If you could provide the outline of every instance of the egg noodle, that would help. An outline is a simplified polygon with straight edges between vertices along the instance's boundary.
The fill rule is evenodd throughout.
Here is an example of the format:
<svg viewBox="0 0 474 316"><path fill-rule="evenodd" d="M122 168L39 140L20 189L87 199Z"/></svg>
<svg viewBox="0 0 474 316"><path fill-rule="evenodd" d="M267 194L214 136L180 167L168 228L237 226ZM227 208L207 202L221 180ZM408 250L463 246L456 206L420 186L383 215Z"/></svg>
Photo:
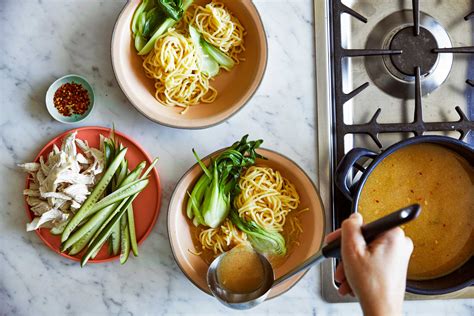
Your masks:
<svg viewBox="0 0 474 316"><path fill-rule="evenodd" d="M197 28L206 41L217 47L222 51L228 54L237 64L244 59L239 56L245 49L244 42L245 30L238 19L231 14L225 7L223 3L214 1L203 7L194 5L187 12L184 19L187 23Z"/></svg>
<svg viewBox="0 0 474 316"><path fill-rule="evenodd" d="M154 48L145 58L143 65L147 76L156 80L155 85L155 97L163 104L167 106L179 106L185 109L182 113L186 110L188 106L202 102L207 103L213 102L217 95L217 91L209 85L209 78L199 69L199 58L195 47L190 38L179 33L174 29L169 29L166 33L155 42Z"/></svg>
<svg viewBox="0 0 474 316"><path fill-rule="evenodd" d="M241 191L234 199L234 206L238 211L240 217L246 220L253 220L260 226L266 230L282 232L287 242L298 244L297 238L303 231L297 215L300 213L308 210L307 208L299 211L293 216L289 217L288 225L286 225L288 215L297 209L300 203L300 199L295 187L289 180L285 178L277 171L267 167L252 166L245 171L241 176L239 180L238 185ZM236 245L248 242L246 234L233 225L229 219L226 219L220 227L205 229L199 235L199 239L203 250L207 249L213 251L215 255L229 250Z"/></svg>
<svg viewBox="0 0 474 316"><path fill-rule="evenodd" d="M185 12L184 16L175 28L171 28L156 41L153 50L144 58L143 65L147 77L155 79L155 98L164 105L172 107L177 106L183 108L182 114L184 114L190 106L200 103L212 103L217 97L217 90L211 86L209 76L201 71L199 53L189 35L188 28L189 23L196 28L206 41L219 48L237 63L243 59L238 57L244 50L244 40L245 30L238 20L229 13L221 2L211 2L204 7L198 6L193 6Z"/></svg>
<svg viewBox="0 0 474 316"><path fill-rule="evenodd" d="M202 231L199 235L199 239L201 243L203 249L207 249L212 250L215 255L219 254L229 250L233 247L239 244L247 243L247 235L241 231L227 218L221 226L216 228L210 228Z"/></svg>

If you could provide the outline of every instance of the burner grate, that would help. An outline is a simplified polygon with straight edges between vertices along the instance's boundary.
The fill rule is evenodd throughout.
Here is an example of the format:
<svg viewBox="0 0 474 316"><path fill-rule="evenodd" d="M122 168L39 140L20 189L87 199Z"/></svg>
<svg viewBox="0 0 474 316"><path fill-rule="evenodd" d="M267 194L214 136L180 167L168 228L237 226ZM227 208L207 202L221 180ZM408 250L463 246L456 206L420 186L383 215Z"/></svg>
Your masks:
<svg viewBox="0 0 474 316"><path fill-rule="evenodd" d="M419 64L412 68L413 79L414 83L408 89L414 89L414 99L415 105L413 122L407 123L381 123L377 121L382 110L380 106L368 122L360 124L348 124L344 123L343 110L344 104L367 88L370 84L366 82L348 93L343 92L343 82L342 63L344 58L364 56L368 58L383 58L388 55L392 59L398 59L404 49L378 49L374 48L362 49L347 49L342 47L341 28L341 13L346 13L363 23L369 22L366 17L345 5L339 0L331 1L332 11L330 25L331 29L332 73L332 88L333 100L332 113L334 130L333 145L333 154L335 161L332 172L345 154L344 137L349 134L364 134L369 136L379 148L383 147L378 135L385 133L411 133L415 135L422 135L427 132L437 131L442 132L455 131L459 132L461 141L474 130L474 122L466 116L459 106L454 107L459 117L458 121L449 121L427 122L423 120L422 91L422 81L424 77ZM333 183L333 210L335 228L340 227L340 223L350 215L350 203ZM442 56L439 54L474 53L474 47L436 47L432 49L428 49L427 54ZM413 33L412 37L419 36L425 29L420 27L420 9L418 0L413 0ZM467 21L474 17L474 11L463 17ZM474 80L467 79L466 83L474 88Z"/></svg>

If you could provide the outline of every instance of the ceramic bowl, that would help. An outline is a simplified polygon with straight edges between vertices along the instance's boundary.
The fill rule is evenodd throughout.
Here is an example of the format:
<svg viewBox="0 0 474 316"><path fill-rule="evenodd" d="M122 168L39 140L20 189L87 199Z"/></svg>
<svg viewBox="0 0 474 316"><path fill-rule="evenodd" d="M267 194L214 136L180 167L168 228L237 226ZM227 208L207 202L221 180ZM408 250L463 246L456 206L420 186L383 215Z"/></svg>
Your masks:
<svg viewBox="0 0 474 316"><path fill-rule="evenodd" d="M135 10L140 2L139 0L131 0L125 5L116 22L111 41L111 56L114 72L119 85L126 96L136 109L148 118L163 125L179 128L195 129L209 127L220 123L232 116L246 104L256 91L263 77L267 61L267 45L264 29L257 10L252 1L248 0L222 0L226 6L239 20L246 29L245 44L246 50L242 55L246 60L237 65L229 72L223 70L211 81L211 85L217 89L218 93L217 99L209 104L198 104L190 107L185 114L180 114L183 108L163 106L154 96L154 80L146 77L142 64L142 59L137 53L134 46L131 30L131 21ZM208 0L198 0L193 3L201 5L211 2Z"/></svg>
<svg viewBox="0 0 474 316"><path fill-rule="evenodd" d="M56 120L63 123L69 124L76 123L82 121L91 114L94 106L94 98L95 100L94 92L92 87L89 83L84 77L74 74L70 74L62 77L53 82L48 89L46 95L45 100L47 109L50 115ZM61 86L67 83L74 83L81 84L83 88L87 90L90 102L89 106L86 112L80 115L76 114L69 116L65 116L60 113L54 105L54 95L57 89Z"/></svg>
<svg viewBox="0 0 474 316"><path fill-rule="evenodd" d="M258 153L269 159L267 160L258 159L256 164L262 166L268 166L278 171L295 185L301 201L299 209L309 208L309 211L300 213L300 221L304 232L299 237L299 246L290 248L287 256L280 265L276 268L275 273L277 278L299 265L306 259L318 251L323 240L324 228L324 210L319 194L312 182L301 168L294 162L281 154L265 149L259 149ZM191 191L194 184L202 173L200 167L196 164L184 174L176 186L171 198L168 210L168 231L171 247L175 260L182 271L191 282L204 292L210 294L206 281L206 276L208 265L203 258L191 252L201 247L193 239L192 224L186 215L187 191ZM272 298L287 291L301 279L305 272L301 272L271 290L267 298ZM219 152L215 152L203 160L208 165L210 157L214 156Z"/></svg>

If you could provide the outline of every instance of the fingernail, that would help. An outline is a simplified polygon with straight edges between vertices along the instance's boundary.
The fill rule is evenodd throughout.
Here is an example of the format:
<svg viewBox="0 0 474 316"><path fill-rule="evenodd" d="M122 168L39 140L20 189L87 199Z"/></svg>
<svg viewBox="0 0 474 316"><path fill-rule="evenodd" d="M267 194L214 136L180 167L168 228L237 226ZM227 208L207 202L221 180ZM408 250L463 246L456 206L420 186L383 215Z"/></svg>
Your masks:
<svg viewBox="0 0 474 316"><path fill-rule="evenodd" d="M352 213L350 216L350 218L359 219L363 218L362 217L359 213Z"/></svg>

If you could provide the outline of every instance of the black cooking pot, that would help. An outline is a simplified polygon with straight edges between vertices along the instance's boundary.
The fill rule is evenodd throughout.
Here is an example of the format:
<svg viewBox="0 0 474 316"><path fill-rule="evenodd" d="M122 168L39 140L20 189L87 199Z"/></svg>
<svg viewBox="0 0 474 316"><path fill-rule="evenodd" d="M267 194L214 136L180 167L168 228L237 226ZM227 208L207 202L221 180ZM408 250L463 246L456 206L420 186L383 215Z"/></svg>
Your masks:
<svg viewBox="0 0 474 316"><path fill-rule="evenodd" d="M366 181L372 172L382 160L391 154L400 149L413 144L428 143L439 145L445 147L454 151L466 159L472 165L474 165L474 147L456 139L444 136L419 136L404 140L393 145L381 153L376 153L364 148L354 148L345 155L338 166L336 172L336 185L348 199L352 201L352 211L357 212L359 199L363 187ZM444 294L459 290L468 286L474 286L474 257L472 257L465 264L448 275L435 279L415 281L411 280L407 280L407 292L426 295L437 295ZM368 159L370 162L367 167L363 167L360 161ZM355 166L356 171L352 172ZM348 185L353 182L352 186Z"/></svg>

